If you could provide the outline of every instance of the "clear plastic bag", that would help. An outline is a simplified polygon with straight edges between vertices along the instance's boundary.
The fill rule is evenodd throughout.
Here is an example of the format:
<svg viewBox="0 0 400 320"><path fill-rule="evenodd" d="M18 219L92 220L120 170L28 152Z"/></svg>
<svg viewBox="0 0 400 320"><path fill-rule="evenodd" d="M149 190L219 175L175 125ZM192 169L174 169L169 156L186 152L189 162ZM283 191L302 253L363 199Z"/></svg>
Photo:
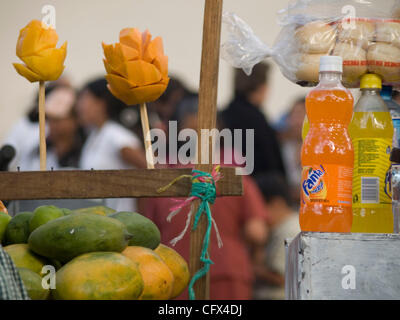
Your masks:
<svg viewBox="0 0 400 320"><path fill-rule="evenodd" d="M318 83L319 58L324 55L342 55L344 68L343 79L344 84L349 87L358 87L360 77L366 72L378 73L386 84L400 84L400 0L296 0L287 8L279 12L279 24L283 27L273 46L266 45L256 36L250 26L236 15L231 13L224 13L223 21L228 27L228 40L222 44L222 57L235 67L243 69L249 75L254 65L270 57L277 63L284 76L290 80L303 86L312 86Z"/></svg>

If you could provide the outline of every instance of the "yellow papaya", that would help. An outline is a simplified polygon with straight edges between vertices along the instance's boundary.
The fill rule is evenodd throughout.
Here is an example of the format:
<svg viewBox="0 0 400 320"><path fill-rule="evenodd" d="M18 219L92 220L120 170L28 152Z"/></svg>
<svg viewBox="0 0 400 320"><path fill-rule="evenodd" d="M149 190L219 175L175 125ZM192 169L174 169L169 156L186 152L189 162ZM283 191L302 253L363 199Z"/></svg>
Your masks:
<svg viewBox="0 0 400 320"><path fill-rule="evenodd" d="M113 209L109 208L105 206L92 206L94 207L83 208L74 210L73 209L71 213L91 213L105 216L112 213L117 212Z"/></svg>
<svg viewBox="0 0 400 320"><path fill-rule="evenodd" d="M174 276L172 272L164 262L159 255L152 250L147 248L135 246L129 246L121 253L137 264L142 275L144 284L144 288L143 292L139 298L141 300L168 300L171 296L174 283Z"/></svg>
<svg viewBox="0 0 400 320"><path fill-rule="evenodd" d="M190 280L190 275L189 268L187 263L182 256L173 249L167 246L160 244L154 251L159 255L173 273L175 281L170 299L173 299L179 296L185 289L188 285Z"/></svg>
<svg viewBox="0 0 400 320"><path fill-rule="evenodd" d="M15 265L19 268L27 268L40 275L42 270L43 266L47 264L47 260L44 258L39 256L30 250L27 244L15 244L4 247L5 253L8 253Z"/></svg>
<svg viewBox="0 0 400 320"><path fill-rule="evenodd" d="M122 254L111 252L93 252L78 256L63 266L56 274L56 288L52 293L52 297L57 300L136 300L141 294L143 290L143 279L136 264Z"/></svg>

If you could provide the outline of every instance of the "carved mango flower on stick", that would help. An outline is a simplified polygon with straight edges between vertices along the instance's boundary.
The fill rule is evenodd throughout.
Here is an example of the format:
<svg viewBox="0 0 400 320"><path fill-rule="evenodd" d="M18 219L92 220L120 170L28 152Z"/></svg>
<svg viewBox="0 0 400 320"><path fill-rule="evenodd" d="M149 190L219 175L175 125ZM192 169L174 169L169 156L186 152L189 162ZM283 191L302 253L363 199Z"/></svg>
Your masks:
<svg viewBox="0 0 400 320"><path fill-rule="evenodd" d="M46 81L55 81L60 77L64 69L64 63L67 52L67 43L65 42L60 48L56 48L58 40L58 36L55 29L47 26L39 20L33 20L25 27L20 32L17 43L16 50L17 55L25 64L17 63L13 64L17 72L31 82Z"/></svg>
<svg viewBox="0 0 400 320"><path fill-rule="evenodd" d="M147 30L143 33L135 28L126 28L121 31L119 37L120 42L109 45L103 43L103 48L105 57L104 64L107 73L106 77L109 89L114 96L122 101L127 105L140 105L140 111L146 150L146 155L148 168L154 168L153 154L151 144L150 132L146 107L145 103L157 100L163 93L166 89L169 82L168 71L168 58L164 53L162 37L157 37L152 40L152 36Z"/></svg>
<svg viewBox="0 0 400 320"><path fill-rule="evenodd" d="M40 170L46 170L46 152L45 129L45 81L55 81L60 77L65 68L64 63L67 52L67 41L59 48L56 47L58 42L58 36L56 31L53 27L49 26L38 20L32 20L29 24L22 29L20 31L16 47L16 55L21 59L24 64L18 63L13 64L17 72L31 82L39 82L39 122L40 144Z"/></svg>
<svg viewBox="0 0 400 320"><path fill-rule="evenodd" d="M151 34L147 31L141 33L137 28L125 28L120 33L120 42L112 45L108 45L103 43L103 47L105 56L104 63L107 73L106 78L109 84L109 88L113 95L128 105L135 105L154 101L160 97L165 90L169 82L168 71L168 57L164 55L163 44L162 40L159 36L151 40Z"/></svg>

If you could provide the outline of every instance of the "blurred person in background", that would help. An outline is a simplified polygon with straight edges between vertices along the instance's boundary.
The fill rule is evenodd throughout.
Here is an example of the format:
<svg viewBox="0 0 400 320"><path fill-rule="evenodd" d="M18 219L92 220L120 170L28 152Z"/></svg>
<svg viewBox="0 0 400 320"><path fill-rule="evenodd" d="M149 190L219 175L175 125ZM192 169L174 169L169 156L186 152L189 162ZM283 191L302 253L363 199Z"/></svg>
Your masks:
<svg viewBox="0 0 400 320"><path fill-rule="evenodd" d="M107 82L103 77L86 84L78 96L77 107L78 115L80 122L87 131L88 137L83 147L79 165L81 169L88 170L92 169L99 170L111 170L141 168L146 168L146 162L145 153L140 140L136 135L118 123L121 112L126 106L111 94L107 87ZM118 211L135 211L137 202L132 199L106 199L106 205Z"/></svg>
<svg viewBox="0 0 400 320"><path fill-rule="evenodd" d="M54 170L67 168L74 169L78 168L81 152L85 139L85 135L83 129L79 126L75 105L77 97L75 90L70 87L64 86L59 86L51 91L48 95L45 105L46 116L48 128L48 133L46 141L47 147L47 170L55 169ZM27 170L39 170L40 166L40 152L38 144L30 155L30 161Z"/></svg>
<svg viewBox="0 0 400 320"><path fill-rule="evenodd" d="M250 255L247 246L261 246L265 243L268 231L266 223L267 215L261 194L252 178L244 175L243 180L244 195L240 197L225 197L217 198L211 209L223 242L223 248L218 248L216 233L212 231L210 246L210 257L215 264L210 267L210 298L214 300L218 299L235 300L242 300L252 299L253 270ZM170 241L182 232L184 228L188 212L187 208L182 210L171 222L167 222L170 208L175 205L174 199L157 198L147 200L144 215L153 220L160 229L163 243L170 246ZM177 111L179 130L186 129L197 130L197 120L198 98L191 97L183 100ZM178 242L174 248L188 261L190 253L190 231ZM181 295L178 299L188 299L187 292Z"/></svg>
<svg viewBox="0 0 400 320"><path fill-rule="evenodd" d="M22 171L28 170L32 167L31 160L34 152L39 144L39 125L38 102L38 92L36 92L32 105L26 114L11 128L3 142L3 144L8 144L13 146L16 151L16 155L12 162L10 163L9 168L10 171L16 171L18 168ZM71 87L68 78L62 77L58 80L53 82L49 82L46 86L45 93L46 97L55 89L59 87ZM46 134L49 132L46 129Z"/></svg>
<svg viewBox="0 0 400 320"><path fill-rule="evenodd" d="M132 105L134 106L129 106L122 109L120 115L114 120L132 132L138 137L142 144L144 149L144 143L143 132L140 115L140 105ZM159 129L166 130L157 112L151 106L153 105L150 103L146 103L150 129Z"/></svg>
<svg viewBox="0 0 400 320"><path fill-rule="evenodd" d="M149 121L154 123L150 124L152 128L157 128L163 130L166 136L166 140L167 162L169 162L169 126L171 121L177 121L178 113L179 106L184 99L192 97L197 97L195 93L190 91L183 82L176 77L170 75L170 80L166 90L159 99L149 104ZM157 116L156 118L155 113Z"/></svg>
<svg viewBox="0 0 400 320"><path fill-rule="evenodd" d="M254 288L254 298L258 300L281 300L285 299L285 252L284 240L290 238L294 238L300 231L298 214L292 208L292 201L288 192L288 188L282 176L278 174L264 174L256 177L257 184L263 196L265 205L265 210L268 211L268 224L270 232L266 245L256 247L253 254L254 264L254 269L256 277Z"/></svg>
<svg viewBox="0 0 400 320"><path fill-rule="evenodd" d="M246 138L245 129L254 129L254 167L253 176L267 172L277 172L285 176L285 170L281 154L280 146L275 132L262 111L262 106L268 95L268 83L270 67L267 63L259 63L253 67L252 75L248 76L240 69L235 69L234 84L234 99L221 114L223 125L232 131L236 129L242 129L242 150L245 151L250 146L246 146Z"/></svg>
<svg viewBox="0 0 400 320"><path fill-rule="evenodd" d="M170 75L170 80L166 90L161 97L154 102L149 104L151 109L157 112L159 117L164 124L166 129L168 129L168 122L172 120L176 120L176 114L177 108L182 99L195 95L187 89L183 82L176 77Z"/></svg>
<svg viewBox="0 0 400 320"><path fill-rule="evenodd" d="M302 134L302 130L304 119L306 114L305 105L305 97L301 97L295 100L289 112L285 116L285 124L279 131L279 136L281 143L282 153L290 191L293 201L297 206L300 202L300 191L302 167L301 162Z"/></svg>

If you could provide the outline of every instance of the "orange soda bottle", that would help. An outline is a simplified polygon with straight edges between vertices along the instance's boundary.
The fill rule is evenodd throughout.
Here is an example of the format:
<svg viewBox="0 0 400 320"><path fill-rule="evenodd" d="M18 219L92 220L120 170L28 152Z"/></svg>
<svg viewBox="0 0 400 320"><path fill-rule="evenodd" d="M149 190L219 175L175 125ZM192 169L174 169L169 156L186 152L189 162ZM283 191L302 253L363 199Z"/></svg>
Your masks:
<svg viewBox="0 0 400 320"><path fill-rule="evenodd" d="M322 56L320 62L320 84L309 93L306 99L306 110L310 128L303 144L301 157L303 169L302 174L300 220L301 231L326 232L350 232L352 225L352 178L354 162L354 150L348 130L352 117L354 100L352 94L341 83L343 69L341 57L333 56Z"/></svg>

